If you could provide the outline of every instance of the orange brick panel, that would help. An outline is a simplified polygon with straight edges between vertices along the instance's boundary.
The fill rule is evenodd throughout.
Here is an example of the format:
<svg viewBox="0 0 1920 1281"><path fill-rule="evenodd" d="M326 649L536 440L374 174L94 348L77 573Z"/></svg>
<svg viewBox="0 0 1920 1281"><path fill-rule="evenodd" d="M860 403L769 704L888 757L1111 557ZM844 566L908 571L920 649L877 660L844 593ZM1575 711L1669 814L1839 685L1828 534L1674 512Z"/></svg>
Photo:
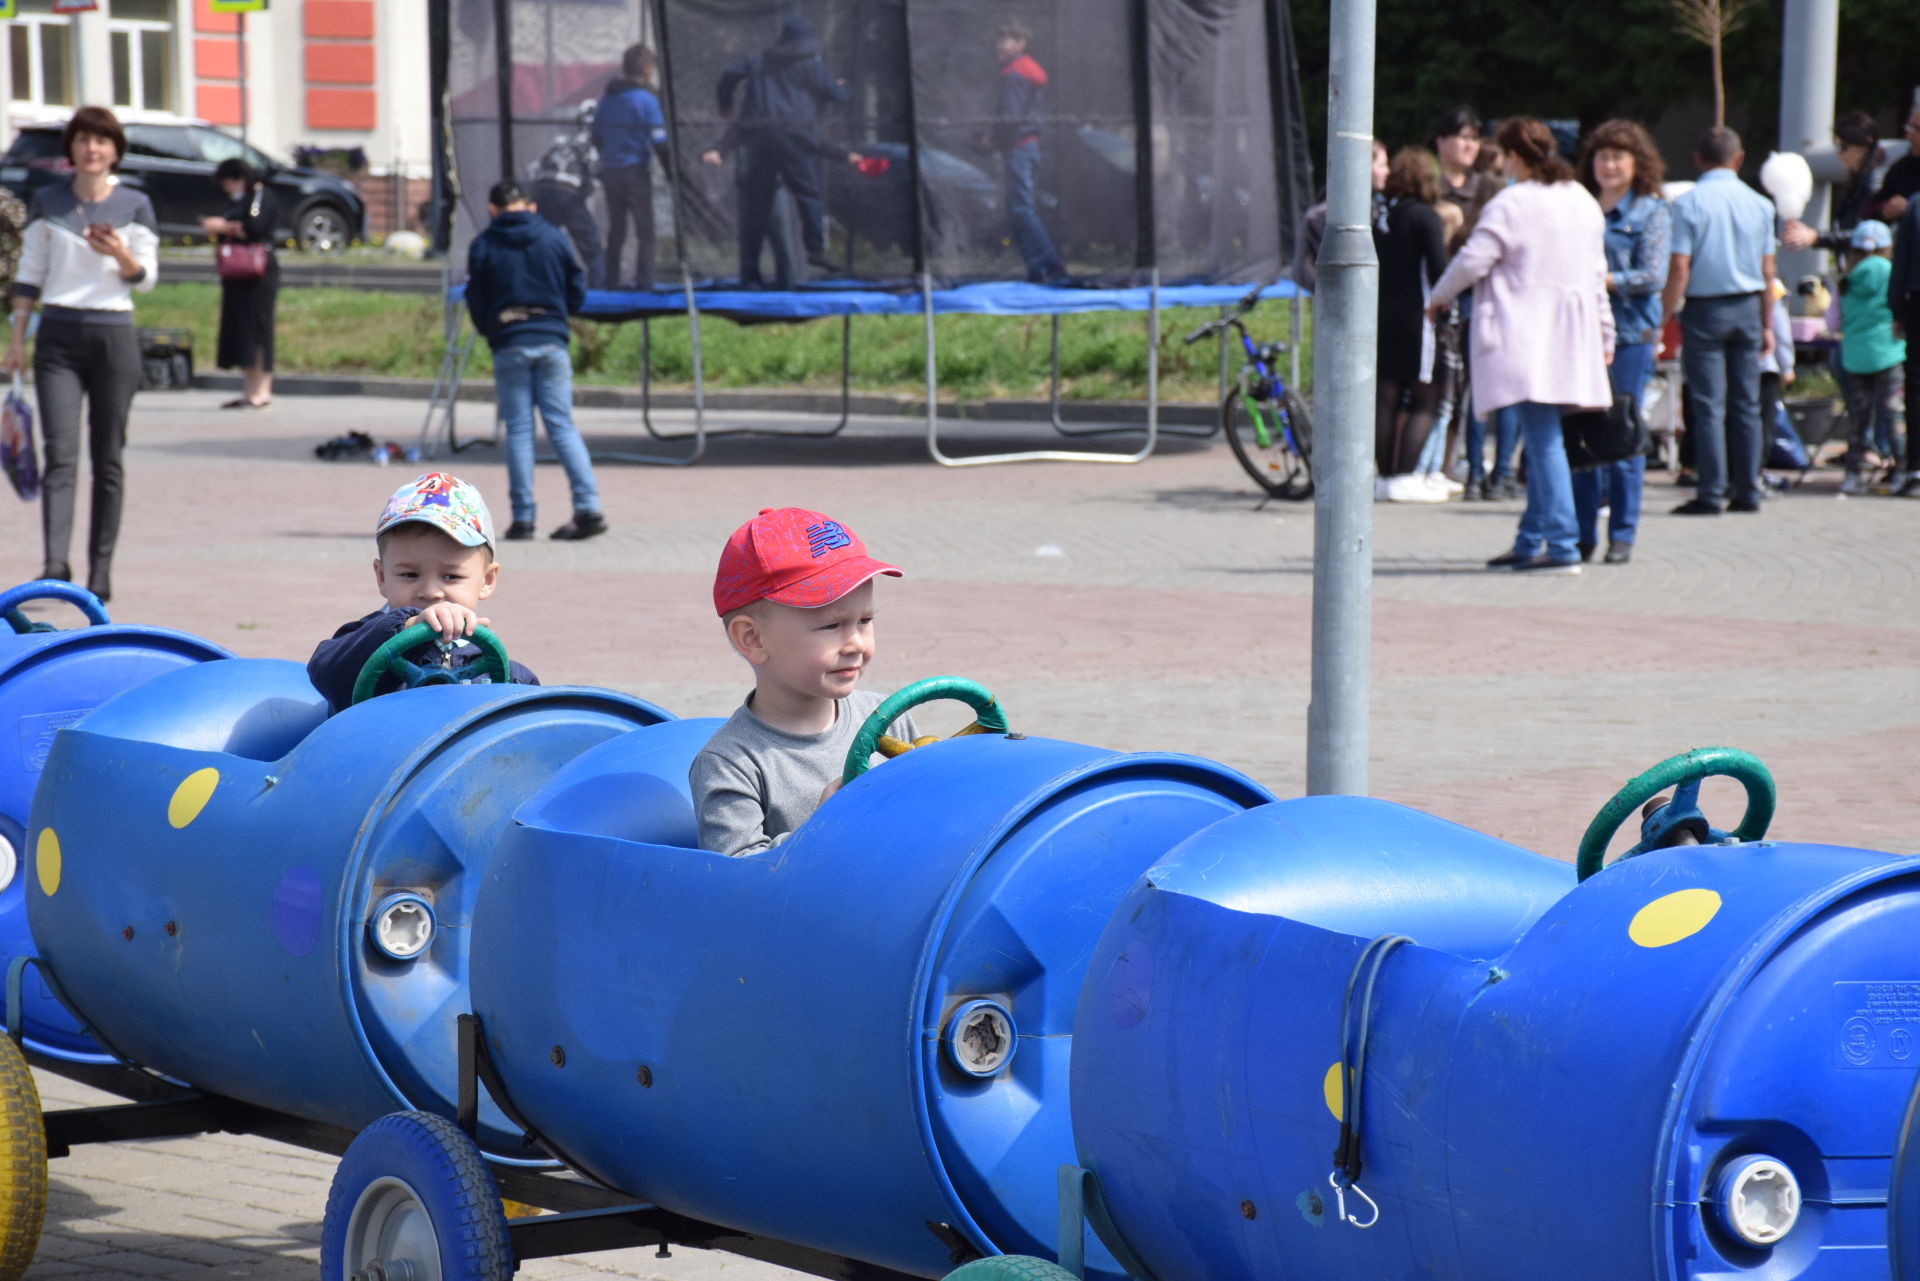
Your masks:
<svg viewBox="0 0 1920 1281"><path fill-rule="evenodd" d="M239 30L240 22L240 15L228 13L216 13L212 11L207 0L194 0L194 31L201 33L232 33Z"/></svg>
<svg viewBox="0 0 1920 1281"><path fill-rule="evenodd" d="M213 124L237 126L241 119L241 99L238 85L200 84L195 89L195 110L197 115Z"/></svg>
<svg viewBox="0 0 1920 1281"><path fill-rule="evenodd" d="M239 49L236 40L216 36L194 38L193 45L195 75L202 79L235 80L239 78Z"/></svg>
<svg viewBox="0 0 1920 1281"><path fill-rule="evenodd" d="M306 0L304 7L304 34L310 38L371 40L375 34L375 8L372 0Z"/></svg>
<svg viewBox="0 0 1920 1281"><path fill-rule="evenodd" d="M339 44L310 44L305 49L305 71L308 84L356 85L372 85L375 81L375 50L372 44L343 43Z"/></svg>
<svg viewBox="0 0 1920 1281"><path fill-rule="evenodd" d="M370 90L342 89L307 89L306 94L306 125L311 129L371 131L377 124L377 94Z"/></svg>

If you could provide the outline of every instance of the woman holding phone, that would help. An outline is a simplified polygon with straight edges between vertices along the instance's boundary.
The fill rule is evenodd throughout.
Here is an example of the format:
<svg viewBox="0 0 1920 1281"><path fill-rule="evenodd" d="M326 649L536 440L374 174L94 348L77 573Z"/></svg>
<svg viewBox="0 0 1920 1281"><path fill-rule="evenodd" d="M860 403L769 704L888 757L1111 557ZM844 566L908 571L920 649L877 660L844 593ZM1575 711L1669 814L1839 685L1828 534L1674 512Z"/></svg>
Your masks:
<svg viewBox="0 0 1920 1281"><path fill-rule="evenodd" d="M32 364L45 446L43 477L43 577L70 580L69 551L77 485L82 400L87 401L88 443L92 472L88 588L103 601L110 598L110 571L121 515L123 484L121 457L131 402L141 380L142 358L132 319L132 292L151 290L157 276L157 221L147 196L118 184L113 172L125 152L125 134L113 114L102 107L81 107L62 133L62 148L75 171L69 183L43 188L33 195L14 292L6 372L16 377L23 368L26 324L36 302L43 310Z"/></svg>

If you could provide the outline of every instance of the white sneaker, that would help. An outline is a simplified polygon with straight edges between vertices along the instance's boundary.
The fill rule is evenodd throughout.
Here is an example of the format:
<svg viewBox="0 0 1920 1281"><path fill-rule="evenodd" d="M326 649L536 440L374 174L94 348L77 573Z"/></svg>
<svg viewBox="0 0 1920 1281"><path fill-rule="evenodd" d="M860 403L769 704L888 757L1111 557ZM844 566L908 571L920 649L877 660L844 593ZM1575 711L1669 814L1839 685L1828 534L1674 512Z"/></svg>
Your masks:
<svg viewBox="0 0 1920 1281"><path fill-rule="evenodd" d="M1386 478L1381 484L1385 499L1390 502L1403 503L1438 503L1446 501L1446 493L1428 484L1425 476L1418 474L1407 474Z"/></svg>
<svg viewBox="0 0 1920 1281"><path fill-rule="evenodd" d="M1859 495L1864 493L1866 488L1864 480L1860 473L1850 471L1844 476L1839 492L1844 495Z"/></svg>
<svg viewBox="0 0 1920 1281"><path fill-rule="evenodd" d="M1424 482L1430 487L1447 498L1454 498L1464 493L1466 487L1438 470L1420 474Z"/></svg>

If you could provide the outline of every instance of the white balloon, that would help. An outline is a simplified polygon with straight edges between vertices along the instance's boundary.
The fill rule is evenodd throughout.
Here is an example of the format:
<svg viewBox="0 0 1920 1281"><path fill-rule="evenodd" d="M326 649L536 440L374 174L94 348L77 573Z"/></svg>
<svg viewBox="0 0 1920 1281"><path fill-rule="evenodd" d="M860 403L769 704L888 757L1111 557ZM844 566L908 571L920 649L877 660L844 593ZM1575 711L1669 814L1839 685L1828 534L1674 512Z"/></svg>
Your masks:
<svg viewBox="0 0 1920 1281"><path fill-rule="evenodd" d="M1770 155L1760 170L1760 185L1770 194L1781 217L1788 220L1800 220L1813 193L1814 179L1806 159L1801 154L1775 152Z"/></svg>

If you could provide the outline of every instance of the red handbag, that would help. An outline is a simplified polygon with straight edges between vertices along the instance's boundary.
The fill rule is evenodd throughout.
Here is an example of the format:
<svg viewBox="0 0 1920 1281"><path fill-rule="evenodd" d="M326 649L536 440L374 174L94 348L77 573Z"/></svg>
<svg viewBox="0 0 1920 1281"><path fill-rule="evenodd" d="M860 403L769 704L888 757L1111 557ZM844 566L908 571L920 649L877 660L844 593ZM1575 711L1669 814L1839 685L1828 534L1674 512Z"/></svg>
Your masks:
<svg viewBox="0 0 1920 1281"><path fill-rule="evenodd" d="M223 281L250 281L262 279L268 272L270 248L264 244L223 240L216 248L216 263L219 278Z"/></svg>
<svg viewBox="0 0 1920 1281"><path fill-rule="evenodd" d="M269 270L271 248L268 244L234 240L223 240L216 246L216 260L217 274L222 281L252 281L264 278ZM261 189L256 186L250 215L257 218L260 211Z"/></svg>

